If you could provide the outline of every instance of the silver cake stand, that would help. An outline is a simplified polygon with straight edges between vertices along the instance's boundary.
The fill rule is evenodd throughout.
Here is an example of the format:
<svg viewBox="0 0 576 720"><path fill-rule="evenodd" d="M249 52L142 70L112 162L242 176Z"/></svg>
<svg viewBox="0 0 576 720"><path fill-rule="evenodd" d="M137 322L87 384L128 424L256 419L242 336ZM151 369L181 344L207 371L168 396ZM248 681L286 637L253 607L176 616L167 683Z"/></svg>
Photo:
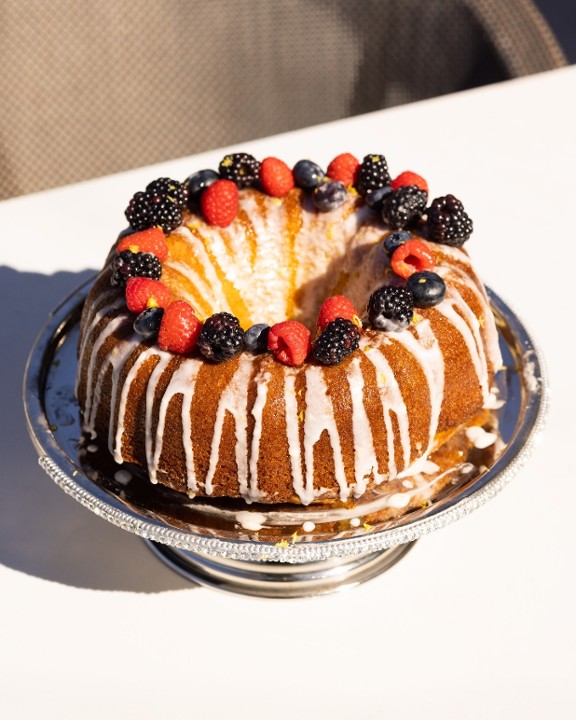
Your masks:
<svg viewBox="0 0 576 720"><path fill-rule="evenodd" d="M88 283L62 302L50 315L29 356L24 381L24 404L30 433L39 455L39 464L63 490L94 513L117 526L142 537L159 558L177 572L195 582L217 589L260 597L289 598L319 595L350 588L382 573L402 558L419 538L468 514L495 496L525 464L544 423L547 406L547 383L542 356L519 317L493 292L488 293L497 320L504 363L499 380L506 401L498 411L501 448L489 462L470 465L437 494L428 489L416 507L383 515L377 511L392 504L387 495L363 505L334 507L259 506L230 501L192 499L151 483L134 469L113 464L109 456L83 436L74 390L79 322Z"/></svg>

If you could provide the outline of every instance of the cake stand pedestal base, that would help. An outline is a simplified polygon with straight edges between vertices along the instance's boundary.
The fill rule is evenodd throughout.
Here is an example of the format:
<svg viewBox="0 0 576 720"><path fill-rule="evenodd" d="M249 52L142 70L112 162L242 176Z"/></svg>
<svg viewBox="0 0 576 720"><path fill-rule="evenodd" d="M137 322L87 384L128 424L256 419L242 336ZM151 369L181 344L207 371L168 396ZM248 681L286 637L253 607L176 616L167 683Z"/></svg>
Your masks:
<svg viewBox="0 0 576 720"><path fill-rule="evenodd" d="M415 541L378 551L346 557L337 557L326 560L306 563L288 563L264 561L245 561L213 556L176 548L150 540L144 540L152 552L172 569L191 581L214 589L257 597L284 599L324 595L350 588L378 576L396 563L411 549Z"/></svg>

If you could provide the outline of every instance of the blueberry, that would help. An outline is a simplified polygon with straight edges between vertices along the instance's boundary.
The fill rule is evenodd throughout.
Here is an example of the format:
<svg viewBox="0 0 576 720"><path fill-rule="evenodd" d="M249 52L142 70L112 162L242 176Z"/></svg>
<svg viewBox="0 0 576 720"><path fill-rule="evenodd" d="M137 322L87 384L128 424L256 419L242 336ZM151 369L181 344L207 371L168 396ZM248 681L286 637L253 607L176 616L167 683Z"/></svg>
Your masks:
<svg viewBox="0 0 576 720"><path fill-rule="evenodd" d="M334 210L343 204L347 195L347 190L345 185L341 182L337 180L328 180L323 182L314 189L312 199L316 208L323 212L326 212Z"/></svg>
<svg viewBox="0 0 576 720"><path fill-rule="evenodd" d="M310 190L318 186L323 181L325 174L321 167L315 163L309 160L299 160L293 168L293 174L294 180L297 186L306 190Z"/></svg>
<svg viewBox="0 0 576 720"><path fill-rule="evenodd" d="M158 333L164 312L164 309L159 307L150 307L141 312L136 318L133 324L133 327L136 333L137 333L145 338L150 338L155 337Z"/></svg>
<svg viewBox="0 0 576 720"><path fill-rule="evenodd" d="M405 230L399 230L390 233L383 242L384 248L387 254L391 256L398 247L413 238L412 233Z"/></svg>
<svg viewBox="0 0 576 720"><path fill-rule="evenodd" d="M443 279L436 273L429 271L422 271L411 274L406 283L407 289L411 291L414 301L414 305L418 307L431 307L436 305L441 302L445 295L446 290L446 286Z"/></svg>
<svg viewBox="0 0 576 720"><path fill-rule="evenodd" d="M260 323L252 326L245 331L244 336L244 340L246 349L253 353L261 353L266 351L270 326L264 323Z"/></svg>
<svg viewBox="0 0 576 720"><path fill-rule="evenodd" d="M193 174L185 180L184 185L188 190L188 206L192 207L194 203L198 202L202 191L211 185L220 178L219 174L215 171L210 169L204 169Z"/></svg>
<svg viewBox="0 0 576 720"><path fill-rule="evenodd" d="M365 195L364 198L365 203L371 208L377 208L381 203L384 197L388 195L393 192L392 186L387 185L385 186L368 191Z"/></svg>

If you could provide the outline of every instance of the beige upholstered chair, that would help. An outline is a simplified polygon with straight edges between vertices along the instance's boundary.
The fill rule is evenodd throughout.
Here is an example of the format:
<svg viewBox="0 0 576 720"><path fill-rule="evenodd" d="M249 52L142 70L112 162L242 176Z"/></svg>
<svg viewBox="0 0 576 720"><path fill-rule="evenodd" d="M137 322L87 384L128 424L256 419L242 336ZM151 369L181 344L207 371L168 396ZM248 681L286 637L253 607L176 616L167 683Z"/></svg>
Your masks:
<svg viewBox="0 0 576 720"><path fill-rule="evenodd" d="M49 0L4 0L0 6L0 199L18 195L292 129L566 65L565 57L547 24L529 0L155 0Z"/></svg>

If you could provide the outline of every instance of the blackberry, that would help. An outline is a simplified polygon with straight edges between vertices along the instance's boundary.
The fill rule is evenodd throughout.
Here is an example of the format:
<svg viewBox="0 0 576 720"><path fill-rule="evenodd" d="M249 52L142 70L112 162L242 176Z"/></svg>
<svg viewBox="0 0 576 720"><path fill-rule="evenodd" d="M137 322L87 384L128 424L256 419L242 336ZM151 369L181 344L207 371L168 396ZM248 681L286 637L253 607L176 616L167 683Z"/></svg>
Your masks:
<svg viewBox="0 0 576 720"><path fill-rule="evenodd" d="M412 294L414 305L421 308L432 307L440 303L445 296L446 288L445 282L437 273L430 271L421 271L413 273L407 280L406 287Z"/></svg>
<svg viewBox="0 0 576 720"><path fill-rule="evenodd" d="M404 228L417 222L425 211L427 202L427 194L414 185L408 186L401 186L388 195L383 199L381 211L383 220L390 226L398 229Z"/></svg>
<svg viewBox="0 0 576 720"><path fill-rule="evenodd" d="M168 197L146 192L136 192L125 211L125 215L132 228L139 231L159 225L165 233L169 233L182 223L182 214L175 202Z"/></svg>
<svg viewBox="0 0 576 720"><path fill-rule="evenodd" d="M219 312L206 319L197 340L199 350L206 358L214 362L220 362L230 359L243 350L245 345L244 332L240 326L237 318L228 312Z"/></svg>
<svg viewBox="0 0 576 720"><path fill-rule="evenodd" d="M383 155L373 154L364 157L363 161L358 169L356 188L359 194L364 198L370 193L377 189L390 185L391 177L389 173L386 159Z"/></svg>
<svg viewBox="0 0 576 720"><path fill-rule="evenodd" d="M236 153L234 154L226 155L221 162L218 169L221 177L232 181L240 188L253 186L258 182L260 171L260 163L251 155L247 153Z"/></svg>
<svg viewBox="0 0 576 720"><path fill-rule="evenodd" d="M145 277L160 280L162 273L162 265L156 256L150 253L138 252L135 253L129 250L124 250L117 255L112 262L112 271L111 284L115 286L124 287L128 278L135 277Z"/></svg>
<svg viewBox="0 0 576 720"><path fill-rule="evenodd" d="M318 186L323 181L325 174L321 167L312 161L304 159L297 162L293 169L293 175L295 183L297 186L305 190L311 190Z"/></svg>
<svg viewBox="0 0 576 720"><path fill-rule="evenodd" d="M188 196L188 187L184 184L170 178L164 177L155 180L148 184L145 191L151 196L157 196L160 198L166 198L174 203L179 210L185 209Z"/></svg>
<svg viewBox="0 0 576 720"><path fill-rule="evenodd" d="M434 199L427 213L427 222L428 238L433 241L458 247L468 240L473 230L473 222L465 211L463 205L454 195L448 195Z"/></svg>
<svg viewBox="0 0 576 720"><path fill-rule="evenodd" d="M313 345L313 357L322 364L329 365L334 365L341 362L359 347L359 343L360 333L358 327L349 319L338 318L328 323L324 331L318 336Z"/></svg>
<svg viewBox="0 0 576 720"><path fill-rule="evenodd" d="M411 322L413 315L413 300L411 292L404 287L384 286L375 291L370 297L367 308L370 323L375 329L387 331L397 331L405 329Z"/></svg>
<svg viewBox="0 0 576 720"><path fill-rule="evenodd" d="M325 180L313 190L312 199L314 205L319 211L326 212L334 210L340 206L345 202L347 195L347 188L343 183L337 180Z"/></svg>

